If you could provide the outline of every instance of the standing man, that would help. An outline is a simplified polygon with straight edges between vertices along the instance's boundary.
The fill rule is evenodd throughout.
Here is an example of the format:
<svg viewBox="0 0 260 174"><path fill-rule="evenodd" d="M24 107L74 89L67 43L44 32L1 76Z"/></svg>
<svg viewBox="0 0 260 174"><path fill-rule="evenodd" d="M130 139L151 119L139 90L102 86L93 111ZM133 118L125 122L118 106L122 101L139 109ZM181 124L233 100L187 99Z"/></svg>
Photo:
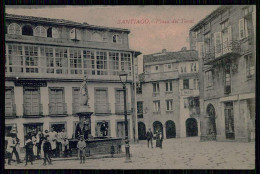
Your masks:
<svg viewBox="0 0 260 174"><path fill-rule="evenodd" d="M151 142L151 146L153 149L153 134L151 130L151 128L149 128L148 132L146 134L148 145L148 149L149 147L149 140Z"/></svg>
<svg viewBox="0 0 260 174"><path fill-rule="evenodd" d="M57 156L57 150L56 152L57 144L57 133L58 132L54 131L54 127L52 127L50 132L49 133L49 137L51 145L52 150L52 154L54 157L54 153L56 158Z"/></svg>
<svg viewBox="0 0 260 174"><path fill-rule="evenodd" d="M19 143L20 140L17 138L17 134L16 133L12 133L12 140L14 145L12 150L11 157L13 156L13 152L15 154L17 163L21 163L21 161L19 157L19 152L18 154L17 148L19 148L20 141Z"/></svg>
<svg viewBox="0 0 260 174"><path fill-rule="evenodd" d="M82 134L80 137L80 142L79 140L77 145L78 151L78 153L80 157L80 164L85 163L85 153L86 143L84 139L84 137Z"/></svg>
<svg viewBox="0 0 260 174"><path fill-rule="evenodd" d="M11 135L5 138L8 142L7 143L7 149L6 147L8 161L8 165L11 165L12 155L13 149L15 146L14 140L13 142L15 136L13 135L15 134L11 134Z"/></svg>
<svg viewBox="0 0 260 174"><path fill-rule="evenodd" d="M37 141L36 146L37 144L37 158L40 159L40 154L42 153L41 150L41 146L44 135L39 127L36 137Z"/></svg>
<svg viewBox="0 0 260 174"><path fill-rule="evenodd" d="M43 165L46 165L46 161L50 164L52 164L52 161L50 156L51 152L51 145L49 141L48 140L48 134L47 136L43 138L42 144L43 148L43 152L42 152L44 157L44 161Z"/></svg>
<svg viewBox="0 0 260 174"><path fill-rule="evenodd" d="M64 143L65 139L69 138L68 137L66 131L65 133L65 128L63 127L61 132L58 133L59 147L59 152L62 152L63 150Z"/></svg>

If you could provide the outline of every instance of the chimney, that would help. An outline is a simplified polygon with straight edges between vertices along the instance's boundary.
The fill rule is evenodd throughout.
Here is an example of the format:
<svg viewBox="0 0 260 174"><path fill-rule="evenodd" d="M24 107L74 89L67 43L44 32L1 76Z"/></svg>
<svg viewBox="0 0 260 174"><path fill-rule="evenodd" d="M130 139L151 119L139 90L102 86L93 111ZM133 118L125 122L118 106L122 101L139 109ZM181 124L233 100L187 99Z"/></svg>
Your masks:
<svg viewBox="0 0 260 174"><path fill-rule="evenodd" d="M188 49L186 47L182 47L181 51L186 51Z"/></svg>
<svg viewBox="0 0 260 174"><path fill-rule="evenodd" d="M162 53L166 53L167 50L166 49L162 49Z"/></svg>

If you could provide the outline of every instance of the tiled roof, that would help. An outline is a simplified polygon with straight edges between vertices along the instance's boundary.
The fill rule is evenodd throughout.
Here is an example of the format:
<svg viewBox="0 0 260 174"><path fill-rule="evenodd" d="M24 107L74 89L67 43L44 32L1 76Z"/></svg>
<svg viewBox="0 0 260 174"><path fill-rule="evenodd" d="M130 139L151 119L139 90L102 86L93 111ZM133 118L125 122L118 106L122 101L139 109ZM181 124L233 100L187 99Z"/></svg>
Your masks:
<svg viewBox="0 0 260 174"><path fill-rule="evenodd" d="M175 60L176 62L180 62L189 61L198 60L198 56L197 51L193 50L187 50L185 51L173 52L159 53L147 55L144 55L143 60L144 64L146 63L159 62L171 60Z"/></svg>
<svg viewBox="0 0 260 174"><path fill-rule="evenodd" d="M104 26L90 25L87 23L86 22L82 23L72 21L68 20L60 19L47 18L39 17L30 16L18 15L10 14L6 13L5 16L6 19L10 19L24 21L39 22L50 23L62 25L76 26L78 27L89 28L102 29L118 31L123 31L129 33L130 33L130 30L121 28L106 27Z"/></svg>

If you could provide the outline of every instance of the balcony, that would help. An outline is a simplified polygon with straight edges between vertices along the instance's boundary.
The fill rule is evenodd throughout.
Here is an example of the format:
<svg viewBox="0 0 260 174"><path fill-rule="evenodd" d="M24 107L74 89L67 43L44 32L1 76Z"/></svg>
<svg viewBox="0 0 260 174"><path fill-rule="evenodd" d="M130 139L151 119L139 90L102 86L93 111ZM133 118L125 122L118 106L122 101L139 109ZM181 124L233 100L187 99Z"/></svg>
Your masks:
<svg viewBox="0 0 260 174"><path fill-rule="evenodd" d="M23 104L24 113L24 117L28 117L33 116L33 117L42 116L43 114L42 108L42 104L39 104L35 103L37 104L31 103L33 104Z"/></svg>
<svg viewBox="0 0 260 174"><path fill-rule="evenodd" d="M62 116L67 115L67 104L65 103L53 103L49 104L49 115L58 116Z"/></svg>
<svg viewBox="0 0 260 174"><path fill-rule="evenodd" d="M203 58L204 64L208 65L212 65L213 64L217 61L227 57L240 55L241 52L240 41L226 41L221 44L217 45L218 46L212 48L207 52L203 55Z"/></svg>
<svg viewBox="0 0 260 174"><path fill-rule="evenodd" d="M6 102L5 107L5 114L6 118L16 116L16 105L14 104L7 104Z"/></svg>
<svg viewBox="0 0 260 174"><path fill-rule="evenodd" d="M124 104L122 103L115 103L115 114L123 115L124 113ZM127 109L127 114L131 114L131 110L130 105L129 103L126 103Z"/></svg>
<svg viewBox="0 0 260 174"><path fill-rule="evenodd" d="M111 107L109 103L95 103L95 114L102 115L111 114Z"/></svg>
<svg viewBox="0 0 260 174"><path fill-rule="evenodd" d="M197 89L181 89L181 95L184 96L199 96L199 90Z"/></svg>

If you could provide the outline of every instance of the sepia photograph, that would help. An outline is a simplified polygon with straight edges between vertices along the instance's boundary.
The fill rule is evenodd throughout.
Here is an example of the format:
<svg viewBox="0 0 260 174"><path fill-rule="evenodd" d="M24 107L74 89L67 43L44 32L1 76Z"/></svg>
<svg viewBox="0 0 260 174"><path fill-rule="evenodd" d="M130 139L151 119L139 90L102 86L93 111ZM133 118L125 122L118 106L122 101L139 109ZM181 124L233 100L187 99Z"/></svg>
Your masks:
<svg viewBox="0 0 260 174"><path fill-rule="evenodd" d="M26 5L6 5L4 14L5 40L5 99L4 124L5 128L4 169L211 169L255 169L255 124L256 114L255 110L256 64L256 5L208 5L114 6Z"/></svg>

